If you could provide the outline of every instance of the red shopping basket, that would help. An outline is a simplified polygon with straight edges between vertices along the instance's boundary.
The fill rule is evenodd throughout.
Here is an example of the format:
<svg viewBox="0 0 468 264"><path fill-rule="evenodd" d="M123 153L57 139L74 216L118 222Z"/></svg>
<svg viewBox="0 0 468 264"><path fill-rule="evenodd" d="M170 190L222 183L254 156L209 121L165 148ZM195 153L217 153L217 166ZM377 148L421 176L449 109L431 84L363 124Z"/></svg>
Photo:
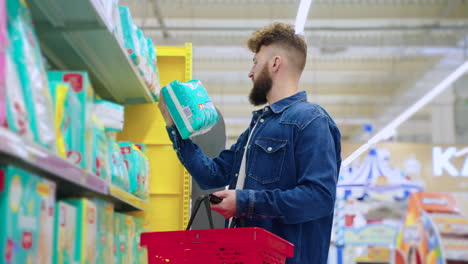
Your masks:
<svg viewBox="0 0 468 264"><path fill-rule="evenodd" d="M279 237L261 228L250 227L250 228L211 229L159 232L145 233L141 234L141 246L147 248L148 254L149 264L263 264L284 264L287 258L294 256L294 245ZM206 197L202 197L197 200L191 219L195 216L200 204L200 199L207 201ZM207 215L211 218L211 212ZM191 226L191 220L187 228Z"/></svg>

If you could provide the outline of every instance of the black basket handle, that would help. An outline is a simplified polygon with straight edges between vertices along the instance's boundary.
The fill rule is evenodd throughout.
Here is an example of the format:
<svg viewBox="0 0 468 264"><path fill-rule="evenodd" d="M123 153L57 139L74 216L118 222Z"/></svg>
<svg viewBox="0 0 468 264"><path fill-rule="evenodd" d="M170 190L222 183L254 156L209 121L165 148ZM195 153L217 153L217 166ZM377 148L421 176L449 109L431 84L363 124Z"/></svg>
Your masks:
<svg viewBox="0 0 468 264"><path fill-rule="evenodd" d="M199 197L198 197L194 205L190 219L186 228L186 230L190 230L191 227L201 205L203 203L205 206L209 222L210 228L214 230L214 225L211 210L210 201L210 197L211 199L213 198L209 195L203 195ZM245 222L243 218L239 219L240 218L234 218L229 228L233 228L237 226L241 227L245 226Z"/></svg>

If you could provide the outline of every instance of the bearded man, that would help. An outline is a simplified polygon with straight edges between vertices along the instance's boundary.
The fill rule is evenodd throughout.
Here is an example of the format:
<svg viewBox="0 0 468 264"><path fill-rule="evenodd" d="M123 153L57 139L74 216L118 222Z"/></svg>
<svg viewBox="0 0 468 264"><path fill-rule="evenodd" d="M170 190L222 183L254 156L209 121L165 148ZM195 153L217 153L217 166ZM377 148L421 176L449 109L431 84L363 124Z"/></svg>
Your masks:
<svg viewBox="0 0 468 264"><path fill-rule="evenodd" d="M248 99L255 106L267 105L254 112L249 126L232 147L221 152L218 157L212 159L203 154L200 148L190 140L183 140L178 132L163 100L159 106L167 124L167 130L179 159L201 187L205 189L217 188L229 185L229 190L221 191L214 194L224 199L220 204L212 204L212 209L222 215L227 219L232 218L248 227L261 227L287 240L295 245L295 257L287 260L287 264L326 264L329 249L334 207L336 186L341 162L341 136L336 124L322 107L308 102L306 92L300 91L299 82L306 63L307 47L303 37L295 34L293 26L289 24L275 23L254 32L247 42L248 48L254 53L253 66L248 76L254 84Z"/></svg>

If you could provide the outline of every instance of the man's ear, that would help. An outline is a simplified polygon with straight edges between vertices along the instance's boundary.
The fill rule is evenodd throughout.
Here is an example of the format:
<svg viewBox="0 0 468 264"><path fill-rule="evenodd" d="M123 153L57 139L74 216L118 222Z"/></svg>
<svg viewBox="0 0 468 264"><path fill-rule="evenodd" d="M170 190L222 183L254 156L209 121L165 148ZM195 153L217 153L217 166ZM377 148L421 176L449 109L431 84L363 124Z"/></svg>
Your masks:
<svg viewBox="0 0 468 264"><path fill-rule="evenodd" d="M279 69L283 61L282 57L280 56L276 56L273 58L272 65L272 70L273 72L277 72Z"/></svg>

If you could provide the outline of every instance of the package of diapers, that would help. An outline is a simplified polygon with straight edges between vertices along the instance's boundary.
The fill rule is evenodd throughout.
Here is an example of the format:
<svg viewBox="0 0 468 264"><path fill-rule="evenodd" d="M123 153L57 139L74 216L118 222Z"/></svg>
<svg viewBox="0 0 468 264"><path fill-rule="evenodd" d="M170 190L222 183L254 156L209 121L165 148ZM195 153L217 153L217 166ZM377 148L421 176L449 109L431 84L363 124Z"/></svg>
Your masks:
<svg viewBox="0 0 468 264"><path fill-rule="evenodd" d="M55 228L54 255L54 264L74 264L75 248L76 250L75 244L77 240L77 234L76 230L77 224L77 211L76 207L63 201L59 201L56 205Z"/></svg>
<svg viewBox="0 0 468 264"><path fill-rule="evenodd" d="M114 132L123 130L124 120L124 106L111 102L104 100L95 100L94 104L93 113L103 125L105 128L106 132Z"/></svg>
<svg viewBox="0 0 468 264"><path fill-rule="evenodd" d="M30 128L29 114L26 108L22 86L18 74L17 67L15 66L10 53L8 53L7 57L6 94L7 95L6 102L7 126L9 129L29 141L33 141L33 135L31 127Z"/></svg>
<svg viewBox="0 0 468 264"><path fill-rule="evenodd" d="M121 22L122 34L124 41L124 46L126 50L128 55L132 60L135 65L140 65L139 48L139 42L136 33L136 27L133 22L129 8L125 6L119 6L119 10Z"/></svg>
<svg viewBox="0 0 468 264"><path fill-rule="evenodd" d="M151 82L149 86L149 88L152 93L153 97L155 101L159 101L160 91L160 87L159 74L157 66L157 52L153 42L151 38L146 38L148 51L148 60L150 68L151 74Z"/></svg>
<svg viewBox="0 0 468 264"><path fill-rule="evenodd" d="M114 237L113 239L114 227L113 223L114 221L114 208L113 204L98 198L93 199L97 207L97 247L96 264L113 264L113 251Z"/></svg>
<svg viewBox="0 0 468 264"><path fill-rule="evenodd" d="M114 254L115 264L126 264L139 263L133 255L134 250L134 239L136 231L134 217L119 213L114 213L114 239L115 247Z"/></svg>
<svg viewBox="0 0 468 264"><path fill-rule="evenodd" d="M38 44L34 30L28 19L21 16L9 19L8 24L10 47L13 61L17 69L18 74L23 91L25 103L27 111L29 115L30 126L32 130L35 141L45 147L53 150L55 147L55 141L56 137L54 128L53 105L48 85L47 75L42 61L42 56Z"/></svg>
<svg viewBox="0 0 468 264"><path fill-rule="evenodd" d="M56 147L58 155L64 158L67 158L67 151L64 136L65 132L66 134L65 128L65 124L64 124L66 112L65 109L65 103L67 99L70 88L69 83L59 82L50 82L49 85L53 102L54 112L54 119L56 139Z"/></svg>
<svg viewBox="0 0 468 264"><path fill-rule="evenodd" d="M174 81L162 88L161 92L167 105L169 111L174 121L177 128L183 139L187 139L194 136L203 134L210 130L219 120L219 117L215 108L211 100L202 84L199 80L192 80L186 83Z"/></svg>
<svg viewBox="0 0 468 264"><path fill-rule="evenodd" d="M109 165L108 144L107 138L104 130L104 126L96 119L98 118L93 118L92 134L93 140L91 158L92 156L92 168L91 172L97 176L101 177L103 179L107 182L111 182L111 174Z"/></svg>
<svg viewBox="0 0 468 264"><path fill-rule="evenodd" d="M4 184L3 190L0 193L0 209L2 213L0 216L0 249L1 263L51 263L53 254L54 223L55 205L55 184L52 182L35 175L12 166L4 166L0 168L0 178L3 178Z"/></svg>
<svg viewBox="0 0 468 264"><path fill-rule="evenodd" d="M66 110L70 115L71 117L66 124L68 132L64 135L67 148L67 158L73 163L85 169L91 170L92 166L92 160L91 156L87 154L92 152L93 137L92 136L92 116L94 93L87 72L50 71L48 74L49 81L65 82L69 84L71 88L66 103Z"/></svg>
<svg viewBox="0 0 468 264"><path fill-rule="evenodd" d="M121 152L120 147L113 139L108 138L109 159L111 174L111 180L112 184L128 192L130 191L130 186L128 172L126 165L125 165L123 156Z"/></svg>
<svg viewBox="0 0 468 264"><path fill-rule="evenodd" d="M74 262L81 264L96 264L97 246L97 209L96 205L93 201L86 198L76 199L65 200L65 202L71 204L77 208L77 228L76 230L77 234L77 238L75 242L75 251Z"/></svg>
<svg viewBox="0 0 468 264"><path fill-rule="evenodd" d="M138 177L142 170L141 165L139 151L137 147L133 143L129 142L119 142L120 149L124 159L124 162L126 166L128 171L129 187L129 193L136 194L139 188Z"/></svg>
<svg viewBox="0 0 468 264"><path fill-rule="evenodd" d="M140 244L140 238L142 233L149 232L149 226L148 222L143 219L138 218L134 218L136 232L134 246L134 256L137 260L136 262L140 264L148 264L148 255L147 248L145 247L141 247Z"/></svg>

